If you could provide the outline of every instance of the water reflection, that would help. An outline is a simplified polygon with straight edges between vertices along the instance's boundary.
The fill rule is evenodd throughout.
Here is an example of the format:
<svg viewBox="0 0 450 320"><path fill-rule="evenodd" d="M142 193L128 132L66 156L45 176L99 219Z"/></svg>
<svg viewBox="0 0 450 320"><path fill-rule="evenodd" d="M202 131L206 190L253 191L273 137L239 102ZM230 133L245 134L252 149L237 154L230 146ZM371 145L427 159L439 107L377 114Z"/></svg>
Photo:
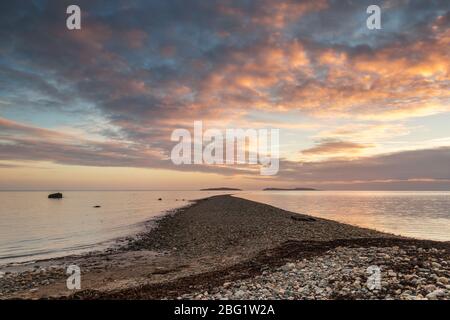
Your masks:
<svg viewBox="0 0 450 320"><path fill-rule="evenodd" d="M302 213L387 232L419 238L446 241L450 241L450 192L403 192L397 191L391 192L377 191L373 192L361 191L256 191L243 193L238 196L248 199L265 203L291 211Z"/></svg>

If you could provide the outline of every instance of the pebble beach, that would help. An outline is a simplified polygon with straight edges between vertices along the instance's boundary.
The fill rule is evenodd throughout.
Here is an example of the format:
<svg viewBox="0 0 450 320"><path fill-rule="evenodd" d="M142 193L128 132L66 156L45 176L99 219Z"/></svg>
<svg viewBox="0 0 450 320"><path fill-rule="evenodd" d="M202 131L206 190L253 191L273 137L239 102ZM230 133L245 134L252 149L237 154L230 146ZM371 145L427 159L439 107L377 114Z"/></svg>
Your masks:
<svg viewBox="0 0 450 320"><path fill-rule="evenodd" d="M286 211L267 205L227 195L222 195L199 200L183 208L174 211L151 223L149 229L136 237L126 239L122 245L105 251L34 262L23 266L8 266L2 269L0 275L0 299L255 299L387 299L430 300L450 298L450 272L449 243L412 239ZM82 273L82 289L73 291L66 288L66 267L72 264L80 266ZM373 289L370 285L370 272L375 266L379 272L379 281Z"/></svg>

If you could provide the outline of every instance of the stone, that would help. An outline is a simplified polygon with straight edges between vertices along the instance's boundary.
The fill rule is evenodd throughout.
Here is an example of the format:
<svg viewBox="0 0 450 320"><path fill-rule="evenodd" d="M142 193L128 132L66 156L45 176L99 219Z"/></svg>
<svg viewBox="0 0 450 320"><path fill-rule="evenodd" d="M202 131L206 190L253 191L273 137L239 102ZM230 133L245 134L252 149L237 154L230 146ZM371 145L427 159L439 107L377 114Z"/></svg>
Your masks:
<svg viewBox="0 0 450 320"><path fill-rule="evenodd" d="M289 263L285 265L280 268L283 271L289 271L295 268L295 264L293 263Z"/></svg>
<svg viewBox="0 0 450 320"><path fill-rule="evenodd" d="M430 285L432 284L424 286L425 290L429 292L432 292L436 290L436 286L434 285Z"/></svg>
<svg viewBox="0 0 450 320"><path fill-rule="evenodd" d="M63 198L63 194L61 193L52 193L54 194L49 194L48 197L50 199L61 199Z"/></svg>
<svg viewBox="0 0 450 320"><path fill-rule="evenodd" d="M426 298L431 299L435 299L439 297L445 296L445 291L442 289L438 289L426 295Z"/></svg>
<svg viewBox="0 0 450 320"><path fill-rule="evenodd" d="M431 265L435 268L441 268L441 264L440 264L436 262L432 262Z"/></svg>
<svg viewBox="0 0 450 320"><path fill-rule="evenodd" d="M235 296L238 298L242 298L245 294L245 292L241 290L239 290L235 292Z"/></svg>
<svg viewBox="0 0 450 320"><path fill-rule="evenodd" d="M315 293L318 294L319 294L323 293L324 289L319 287L316 287L315 289Z"/></svg>
<svg viewBox="0 0 450 320"><path fill-rule="evenodd" d="M439 277L437 280L441 283L445 285L447 285L449 282L448 278L444 277Z"/></svg>
<svg viewBox="0 0 450 320"><path fill-rule="evenodd" d="M397 277L397 272L396 274L393 270L389 270L388 272L388 276L393 277Z"/></svg>
<svg viewBox="0 0 450 320"><path fill-rule="evenodd" d="M309 258L287 263L274 270L261 267L261 274L252 278L231 282L224 282L222 287L213 289L209 293L203 292L194 293L183 296L183 299L190 299L199 295L204 299L219 299L223 298L236 299L328 299L339 298L409 300L429 300L444 299L450 297L450 288L447 265L439 259L424 261L414 259L410 250L402 254L399 249L383 248L364 249L340 247L335 249L330 249L323 256ZM381 254L390 256L393 263L381 265L382 274L380 290L369 290L366 286L367 277L366 272L368 263L372 264ZM419 272L419 265L412 269L415 264L405 266L405 256L409 257L411 261L420 261L423 272ZM425 267L437 261L443 266L438 270Z"/></svg>

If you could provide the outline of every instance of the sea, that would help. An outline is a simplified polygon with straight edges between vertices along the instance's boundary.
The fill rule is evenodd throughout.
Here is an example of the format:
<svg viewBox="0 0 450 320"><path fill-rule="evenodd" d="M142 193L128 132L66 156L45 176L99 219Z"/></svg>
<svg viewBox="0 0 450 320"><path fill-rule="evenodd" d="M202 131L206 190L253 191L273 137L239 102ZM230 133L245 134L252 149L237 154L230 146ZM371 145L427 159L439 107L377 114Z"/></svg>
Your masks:
<svg viewBox="0 0 450 320"><path fill-rule="evenodd" d="M158 218L190 203L190 201L228 192L214 191L63 191L64 199L47 199L49 192L39 191L1 191L0 196L0 265L23 263L104 249L115 245L121 239L140 233ZM406 191L233 191L234 196L267 204L297 213L301 213L395 234L423 239L450 241L450 192Z"/></svg>

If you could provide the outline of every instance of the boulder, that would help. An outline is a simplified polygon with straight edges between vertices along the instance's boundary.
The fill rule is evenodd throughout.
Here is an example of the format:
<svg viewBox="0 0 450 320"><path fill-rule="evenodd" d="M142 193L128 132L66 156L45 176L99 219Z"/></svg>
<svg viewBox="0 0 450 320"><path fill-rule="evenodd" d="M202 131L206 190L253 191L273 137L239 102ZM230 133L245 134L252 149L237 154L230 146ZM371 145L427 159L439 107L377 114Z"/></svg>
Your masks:
<svg viewBox="0 0 450 320"><path fill-rule="evenodd" d="M48 195L48 198L51 199L59 199L63 198L63 197L62 193L55 193Z"/></svg>

